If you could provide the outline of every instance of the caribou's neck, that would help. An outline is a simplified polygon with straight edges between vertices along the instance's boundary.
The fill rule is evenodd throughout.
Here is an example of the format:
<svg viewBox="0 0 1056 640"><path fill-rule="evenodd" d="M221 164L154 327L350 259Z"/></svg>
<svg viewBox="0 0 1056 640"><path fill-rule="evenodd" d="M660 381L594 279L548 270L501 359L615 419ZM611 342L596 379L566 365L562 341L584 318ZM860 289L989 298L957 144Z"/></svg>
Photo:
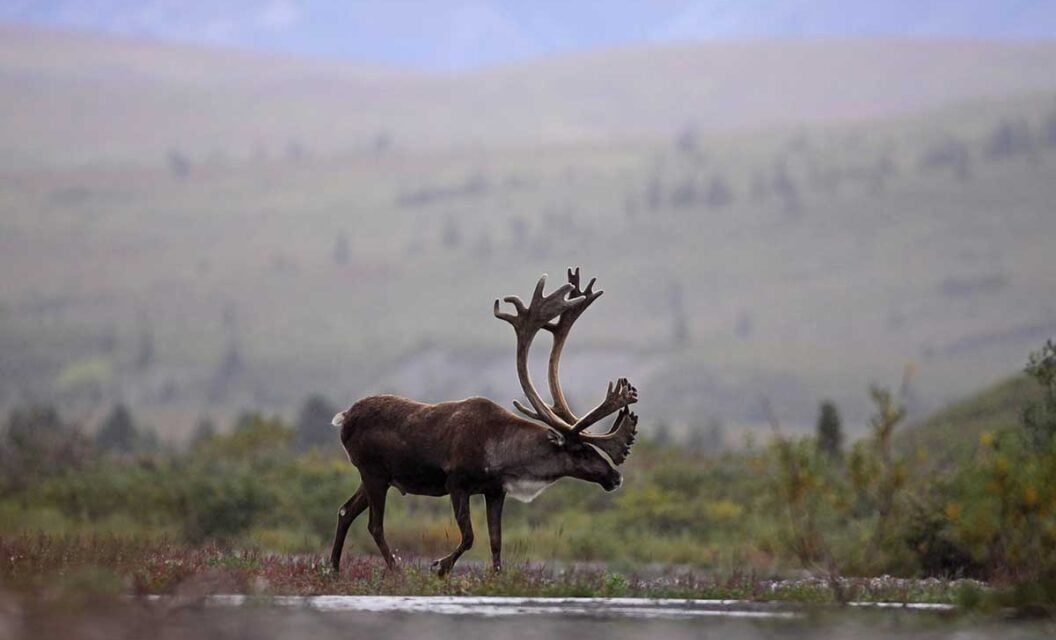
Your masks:
<svg viewBox="0 0 1056 640"><path fill-rule="evenodd" d="M531 424L531 428L515 431L506 437L495 439L484 446L489 469L501 476L504 490L514 499L524 502L532 501L559 478L570 474L568 456L550 442L546 430Z"/></svg>

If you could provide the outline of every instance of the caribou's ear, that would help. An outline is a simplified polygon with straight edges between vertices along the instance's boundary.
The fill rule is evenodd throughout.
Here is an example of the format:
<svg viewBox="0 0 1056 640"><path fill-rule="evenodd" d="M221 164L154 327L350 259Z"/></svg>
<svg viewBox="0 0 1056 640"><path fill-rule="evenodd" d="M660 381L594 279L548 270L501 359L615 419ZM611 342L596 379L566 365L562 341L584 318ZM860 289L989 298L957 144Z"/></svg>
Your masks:
<svg viewBox="0 0 1056 640"><path fill-rule="evenodd" d="M560 433L552 429L548 431L548 439L551 443L560 448L564 447L566 441L564 436Z"/></svg>

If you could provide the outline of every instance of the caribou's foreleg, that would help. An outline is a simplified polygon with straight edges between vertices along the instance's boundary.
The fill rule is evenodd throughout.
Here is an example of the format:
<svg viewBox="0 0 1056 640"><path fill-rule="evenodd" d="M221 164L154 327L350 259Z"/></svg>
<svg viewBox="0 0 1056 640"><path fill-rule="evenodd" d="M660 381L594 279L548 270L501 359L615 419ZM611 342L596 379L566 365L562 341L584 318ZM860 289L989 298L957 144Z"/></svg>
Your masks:
<svg viewBox="0 0 1056 640"><path fill-rule="evenodd" d="M498 492L485 494L488 528L492 558L493 570L497 572L502 569L501 558L502 536L501 530L502 526L502 513L506 494L503 490Z"/></svg>

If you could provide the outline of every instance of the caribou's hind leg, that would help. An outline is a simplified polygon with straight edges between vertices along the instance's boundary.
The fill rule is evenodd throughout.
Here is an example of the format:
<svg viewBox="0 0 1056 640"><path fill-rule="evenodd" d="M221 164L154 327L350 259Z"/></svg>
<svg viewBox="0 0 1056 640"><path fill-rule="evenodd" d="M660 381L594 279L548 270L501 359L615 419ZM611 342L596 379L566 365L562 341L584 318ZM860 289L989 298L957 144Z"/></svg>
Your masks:
<svg viewBox="0 0 1056 640"><path fill-rule="evenodd" d="M382 556L390 570L396 570L396 561L387 544L384 537L384 516L386 496L389 486L387 481L374 479L363 475L363 483L369 502L369 517L368 530L375 541Z"/></svg>
<svg viewBox="0 0 1056 640"><path fill-rule="evenodd" d="M450 491L451 500L456 520L461 532L461 542L452 553L434 562L433 566L438 569L438 574L442 577L449 573L455 563L464 552L472 547L474 537L470 515L469 494L464 491L455 489Z"/></svg>
<svg viewBox="0 0 1056 640"><path fill-rule="evenodd" d="M367 507L369 503L365 489L361 486L342 506L338 513L338 520L330 558L332 567L335 572L339 572L343 547L350 525Z"/></svg>

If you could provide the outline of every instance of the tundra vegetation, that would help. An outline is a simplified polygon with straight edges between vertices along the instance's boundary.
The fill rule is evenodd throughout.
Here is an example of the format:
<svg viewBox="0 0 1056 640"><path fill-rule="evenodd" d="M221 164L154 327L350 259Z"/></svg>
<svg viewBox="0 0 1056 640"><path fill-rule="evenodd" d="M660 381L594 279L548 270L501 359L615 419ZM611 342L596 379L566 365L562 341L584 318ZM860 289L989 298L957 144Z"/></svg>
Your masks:
<svg viewBox="0 0 1056 640"><path fill-rule="evenodd" d="M948 601L975 606L1017 605L1031 611L1051 612L1056 595L1056 345L1049 341L1031 356L1024 375L940 412L925 422L906 427L899 395L878 387L869 392L874 409L867 435L834 452L831 409L823 408L819 427L824 438L785 434L776 420L769 444L719 452L644 439L626 462L626 481L620 492L602 493L583 483L565 480L530 504L510 503L506 513L506 567L500 575L485 567L486 544L466 553L470 561L445 580L432 574L425 559L449 551L459 534L445 501L409 496L389 500L387 536L395 553L406 560L402 572L389 572L378 556L364 526L351 529L343 572L335 575L325 558L336 505L358 482L335 442L323 445L298 436L298 429L326 429L325 423L294 426L276 418L246 413L224 434L207 427L182 450L165 448L143 435L92 439L50 408L12 411L4 430L0 512L3 584L28 590L54 583L122 591L173 592L194 578L199 588L277 593L440 593L785 598L824 602L857 599ZM962 445L951 453L945 445L952 437ZM118 410L115 422L135 422ZM306 414L322 400L310 397Z"/></svg>

